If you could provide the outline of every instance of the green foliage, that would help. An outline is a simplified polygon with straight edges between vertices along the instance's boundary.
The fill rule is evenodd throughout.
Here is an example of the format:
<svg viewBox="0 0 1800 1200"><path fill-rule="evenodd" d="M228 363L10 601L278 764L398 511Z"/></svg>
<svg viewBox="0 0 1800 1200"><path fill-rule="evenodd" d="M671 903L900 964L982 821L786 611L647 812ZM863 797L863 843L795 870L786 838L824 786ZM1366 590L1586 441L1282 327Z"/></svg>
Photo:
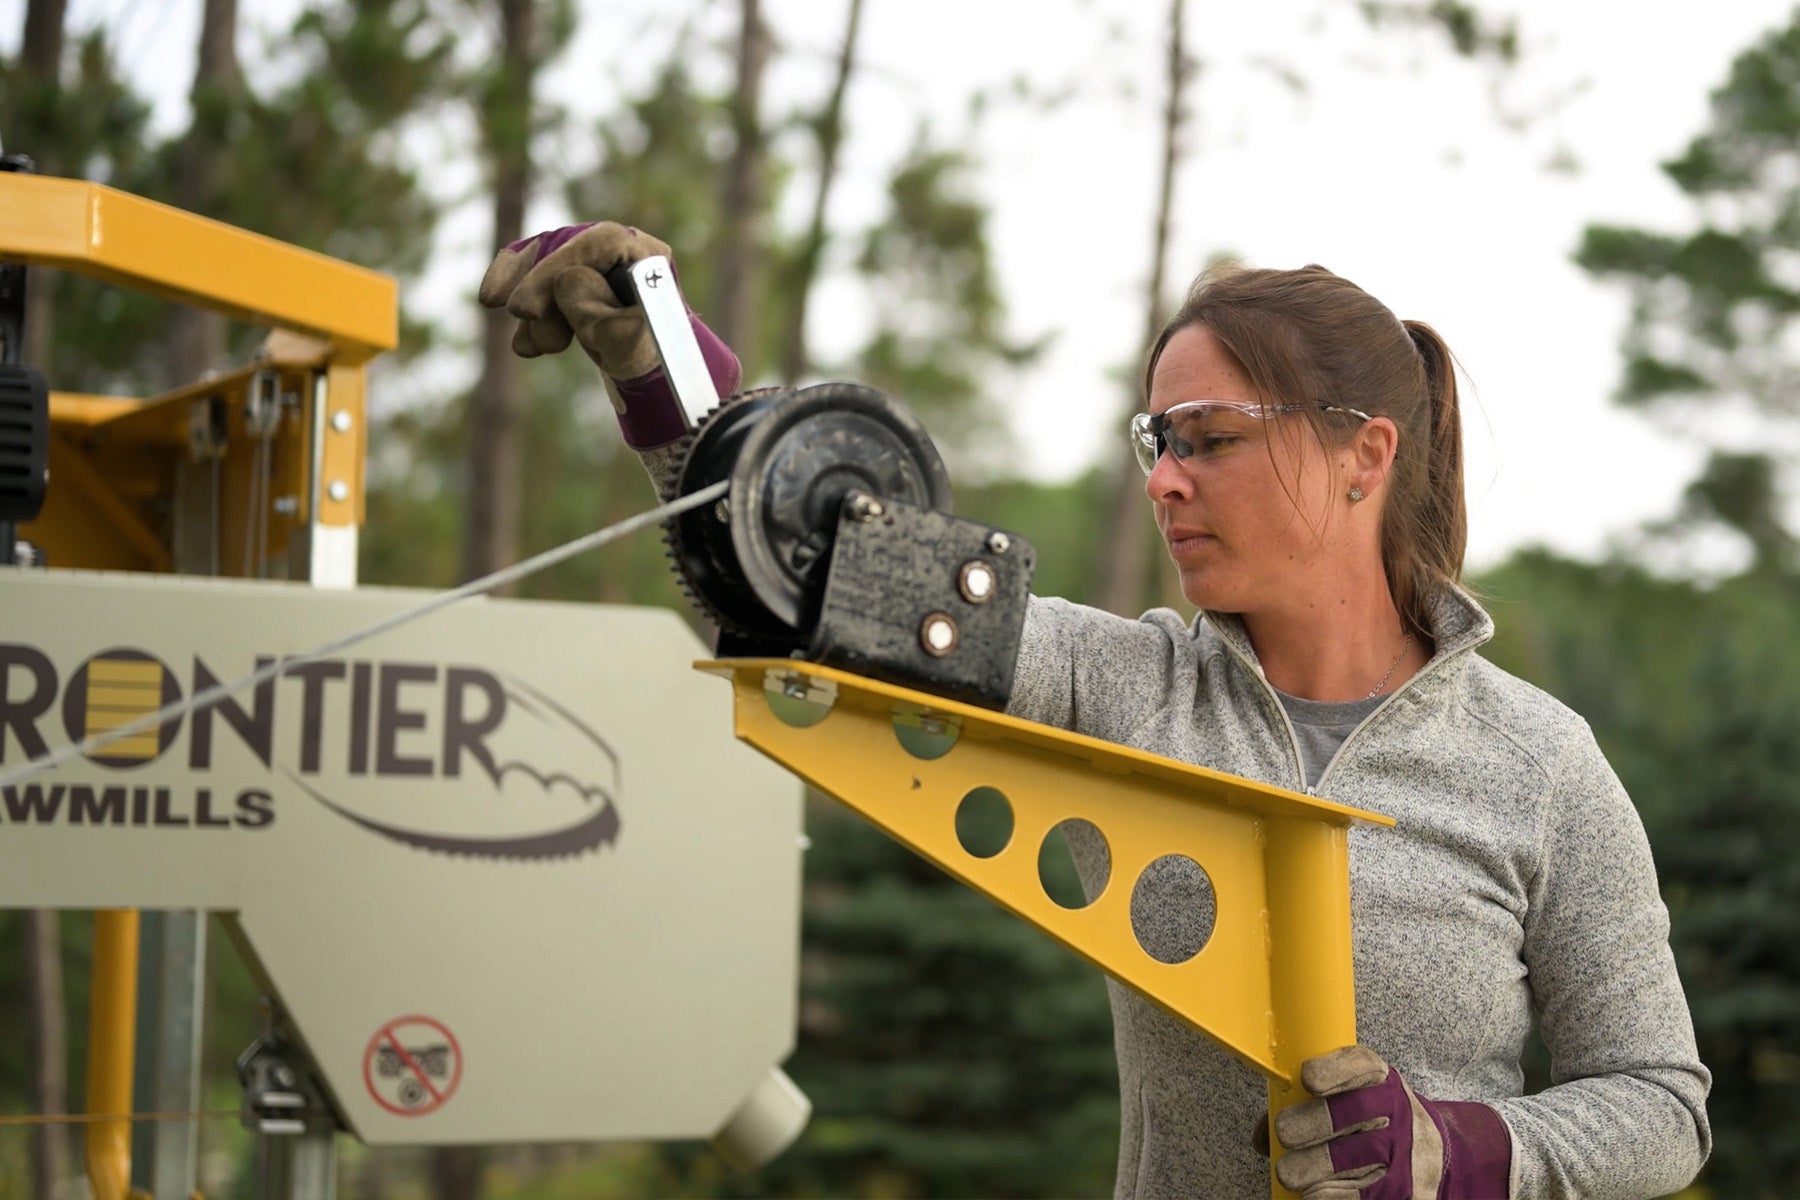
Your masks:
<svg viewBox="0 0 1800 1200"><path fill-rule="evenodd" d="M683 294L704 315L703 298L715 294L715 266L724 236L718 201L730 152L731 113L726 96L699 90L687 66L684 37L644 94L628 100L622 112L604 117L592 127L601 158L592 172L570 179L563 190L567 206L580 220L619 219L653 233L678 251L677 262ZM747 381L756 377L763 346L737 346ZM769 195L779 195L780 179L770 182Z"/></svg>
<svg viewBox="0 0 1800 1200"><path fill-rule="evenodd" d="M1435 30L1443 35L1455 53L1465 58L1484 58L1507 64L1515 62L1520 56L1520 35L1516 18L1493 16L1475 5L1456 0L1361 0L1358 6L1365 19L1373 26L1394 25L1421 27Z"/></svg>
<svg viewBox="0 0 1800 1200"><path fill-rule="evenodd" d="M15 60L0 60L0 129L8 152L32 156L41 173L76 176L131 189L143 179L154 151L145 148L150 106L127 83L105 30L95 29L79 35L56 80L36 80ZM58 307L74 316L56 323L47 361L37 363L61 389L77 391L105 391L129 353L140 353L157 331L158 303L84 278L43 271L33 273L34 287L57 287Z"/></svg>
<svg viewBox="0 0 1800 1200"><path fill-rule="evenodd" d="M104 182L132 174L139 160L142 134L149 115L148 105L122 80L111 45L102 30L90 30L77 38L71 71L66 67L55 80L38 80L25 71L18 60L0 60L0 130L8 152L31 155L41 172L72 175Z"/></svg>
<svg viewBox="0 0 1800 1200"><path fill-rule="evenodd" d="M1712 454L1702 473L1686 490L1683 507L1676 520L1716 520L1744 536L1751 544L1755 569L1768 573L1782 573L1794 569L1796 540L1786 527L1781 512L1774 464L1766 454L1754 453L1743 454L1720 451Z"/></svg>
<svg viewBox="0 0 1800 1200"><path fill-rule="evenodd" d="M233 168L227 200L234 220L275 237L408 279L424 268L441 203L400 150L399 125L445 101L454 34L434 17L426 0L377 0L353 4L319 3L302 11L286 40L280 66L294 81L267 95L256 94L246 107L247 145L233 145Z"/></svg>
<svg viewBox="0 0 1800 1200"><path fill-rule="evenodd" d="M1623 340L1624 372L1617 398L1632 405L1742 406L1776 421L1796 416L1800 362L1795 353L1800 286L1791 269L1792 248L1800 242L1800 36L1800 9L1783 26L1765 35L1735 58L1726 80L1712 95L1710 123L1679 156L1663 165L1665 175L1694 202L1695 226L1687 233L1669 233L1598 224L1587 227L1575 259L1589 271L1625 288L1633 313ZM1714 440L1714 457L1681 514L1665 529L1719 522L1747 538L1759 559L1791 553L1791 538L1780 528L1784 475L1793 468L1792 456L1768 449L1766 440L1749 452ZM1760 469L1746 462L1761 457Z"/></svg>
<svg viewBox="0 0 1800 1200"><path fill-rule="evenodd" d="M888 180L888 215L862 235L856 268L877 312L876 327L848 366L850 376L904 400L925 421L946 451L952 467L992 468L1004 461L1008 434L991 392L995 369L1028 365L1047 344L1014 342L1005 330L1005 308L987 237L988 209L971 192L972 162L965 153L935 145L922 128Z"/></svg>
<svg viewBox="0 0 1800 1200"><path fill-rule="evenodd" d="M1116 1157L1118 1106L1107 1004L1101 977L1077 959L837 806L820 799L810 809L800 1048L785 1067L816 1107L813 1119L797 1146L751 1177L721 1174L708 1151L670 1151L661 1192L693 1196L1075 1196L1107 1193ZM1072 885L1074 866L1064 854L1050 863L1058 884Z"/></svg>
<svg viewBox="0 0 1800 1200"><path fill-rule="evenodd" d="M385 0L356 4L320 0L301 11L275 60L249 73L244 88L205 86L194 95L194 124L180 135L158 142L147 135L148 106L127 84L108 34L97 28L79 39L74 67L57 89L12 86L17 64L0 62L0 123L11 149L38 153L55 172L105 182L140 195L172 203L272 237L409 278L424 267L440 205L402 153L399 125L442 99L452 34L433 19L425 0ZM150 394L175 385L161 339L168 307L165 301L82 277L58 278L58 313L47 371L62 390ZM195 176L192 154L200 144L225 149L220 169ZM238 354L247 356L260 332L239 325L232 340ZM408 353L423 345L424 326L406 325ZM264 77L287 82L258 88Z"/></svg>
<svg viewBox="0 0 1800 1200"><path fill-rule="evenodd" d="M1099 1195L1109 1182L1115 1151L1117 1112L1110 1034L1103 985L1091 969L866 825L835 808L815 813L809 880L806 1036L792 1066L796 1078L813 1095L822 1118L807 1139L807 1156L773 1169L812 1173L829 1193L834 1180L867 1177L907 1180L906 1195Z"/></svg>
<svg viewBox="0 0 1800 1200"><path fill-rule="evenodd" d="M1800 827L1800 691L1793 673L1776 674L1762 661L1747 662L1717 646L1711 647L1692 683L1707 705L1704 718L1656 755L1655 767L1636 780L1646 817L1654 816L1658 861L1674 917L1673 942L1691 998L1702 1055L1717 1081L1709 1105L1718 1146L1704 1179L1722 1195L1769 1195L1770 1181L1800 1179L1800 1147L1790 1135L1800 1118L1800 1045L1795 1036L1794 1015L1800 1012L1800 975L1791 950L1800 934L1800 851L1794 831ZM1784 600L1790 610L1796 595L1792 579Z"/></svg>

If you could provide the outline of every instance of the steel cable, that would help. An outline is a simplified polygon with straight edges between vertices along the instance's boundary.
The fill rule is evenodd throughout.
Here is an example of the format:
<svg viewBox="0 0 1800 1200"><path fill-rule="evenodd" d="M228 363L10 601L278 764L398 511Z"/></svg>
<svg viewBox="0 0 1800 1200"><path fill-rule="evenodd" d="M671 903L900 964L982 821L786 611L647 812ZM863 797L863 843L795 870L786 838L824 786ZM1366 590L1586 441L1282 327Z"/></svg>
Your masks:
<svg viewBox="0 0 1800 1200"><path fill-rule="evenodd" d="M298 665L316 661L380 634L409 623L466 598L483 594L688 510L702 506L726 495L730 482L724 481L572 540L450 590L436 594L427 601L329 641L310 650L271 662L240 678L216 685L117 727L73 743L0 774L0 787L11 786L81 756L89 755L108 744L213 705L235 693L252 688Z"/></svg>

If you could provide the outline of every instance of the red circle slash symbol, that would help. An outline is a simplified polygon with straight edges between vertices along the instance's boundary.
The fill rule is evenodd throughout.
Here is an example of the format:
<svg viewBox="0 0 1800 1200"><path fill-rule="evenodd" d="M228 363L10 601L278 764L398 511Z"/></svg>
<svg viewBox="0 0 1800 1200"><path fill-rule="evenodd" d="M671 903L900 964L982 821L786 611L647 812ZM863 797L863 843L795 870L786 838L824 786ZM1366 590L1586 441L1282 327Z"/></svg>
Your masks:
<svg viewBox="0 0 1800 1200"><path fill-rule="evenodd" d="M375 1102L390 1113L406 1117L424 1116L441 1108L454 1095L462 1074L462 1057L459 1044L446 1026L433 1018L415 1014L396 1018L382 1025L368 1043L363 1062L364 1083Z"/></svg>

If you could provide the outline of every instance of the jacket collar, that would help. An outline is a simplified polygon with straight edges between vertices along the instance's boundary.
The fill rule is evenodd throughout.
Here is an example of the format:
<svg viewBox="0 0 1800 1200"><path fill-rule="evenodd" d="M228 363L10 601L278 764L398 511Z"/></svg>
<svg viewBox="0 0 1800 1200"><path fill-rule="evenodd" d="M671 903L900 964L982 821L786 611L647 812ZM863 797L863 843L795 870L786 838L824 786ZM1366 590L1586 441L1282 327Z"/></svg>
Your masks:
<svg viewBox="0 0 1800 1200"><path fill-rule="evenodd" d="M1461 658L1493 638L1495 629L1492 619L1470 593L1459 585L1449 584L1439 590L1430 608L1429 623L1436 648L1431 661L1414 676L1415 680L1427 675L1435 675L1449 660ZM1210 625L1224 643L1260 675L1261 667L1241 618L1236 613L1221 613L1202 610L1194 620L1195 633L1202 621Z"/></svg>

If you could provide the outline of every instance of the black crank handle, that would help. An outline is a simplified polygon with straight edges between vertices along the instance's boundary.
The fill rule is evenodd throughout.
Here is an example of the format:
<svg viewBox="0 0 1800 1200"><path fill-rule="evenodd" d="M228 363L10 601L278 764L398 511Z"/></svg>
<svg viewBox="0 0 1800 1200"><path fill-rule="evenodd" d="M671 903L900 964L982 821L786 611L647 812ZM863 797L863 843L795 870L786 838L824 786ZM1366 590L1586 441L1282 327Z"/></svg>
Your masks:
<svg viewBox="0 0 1800 1200"><path fill-rule="evenodd" d="M630 307L639 304L636 284L631 275L631 263L622 262L603 272L603 276L622 306Z"/></svg>

